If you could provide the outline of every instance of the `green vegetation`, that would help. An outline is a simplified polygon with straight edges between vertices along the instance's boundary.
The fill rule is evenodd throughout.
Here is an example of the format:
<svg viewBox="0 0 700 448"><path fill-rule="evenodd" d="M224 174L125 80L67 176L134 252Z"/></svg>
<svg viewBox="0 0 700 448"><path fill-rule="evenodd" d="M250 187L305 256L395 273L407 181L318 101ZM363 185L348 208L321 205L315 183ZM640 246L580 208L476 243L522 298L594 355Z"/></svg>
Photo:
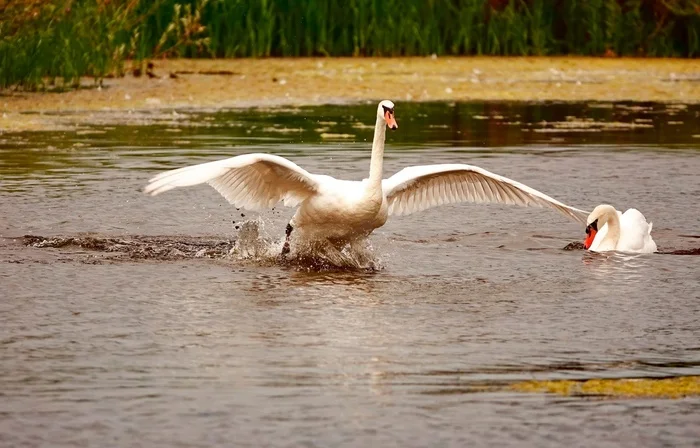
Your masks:
<svg viewBox="0 0 700 448"><path fill-rule="evenodd" d="M697 57L700 53L700 4L695 0L330 0L11 0L7 5L0 0L0 87L17 86L32 88L54 83L73 84L83 75L94 76L97 81L109 74L120 75L124 68L124 61L163 57L363 56L456 55L556 55L560 54Z"/></svg>
<svg viewBox="0 0 700 448"><path fill-rule="evenodd" d="M42 84L47 78L50 84L58 78L73 83L82 75L102 76L115 70L119 71L126 55L124 46L119 44L117 37L128 29L129 11L125 6L93 5L74 5L70 2L43 2L38 1L12 2L3 9L0 18L0 87L16 84L29 87Z"/></svg>

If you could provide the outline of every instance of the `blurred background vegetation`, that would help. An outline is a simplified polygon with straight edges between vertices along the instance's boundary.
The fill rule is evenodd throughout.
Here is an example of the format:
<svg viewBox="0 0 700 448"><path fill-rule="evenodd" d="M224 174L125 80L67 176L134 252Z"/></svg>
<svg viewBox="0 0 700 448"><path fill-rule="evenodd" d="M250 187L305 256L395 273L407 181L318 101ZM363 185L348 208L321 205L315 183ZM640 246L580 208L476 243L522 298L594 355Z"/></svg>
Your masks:
<svg viewBox="0 0 700 448"><path fill-rule="evenodd" d="M423 55L558 55L697 57L700 53L700 0L0 0L0 87L40 88L49 85L73 85L83 76L93 76L98 83L105 76L123 75L125 61L132 60L141 65L145 60L168 57L400 56Z"/></svg>

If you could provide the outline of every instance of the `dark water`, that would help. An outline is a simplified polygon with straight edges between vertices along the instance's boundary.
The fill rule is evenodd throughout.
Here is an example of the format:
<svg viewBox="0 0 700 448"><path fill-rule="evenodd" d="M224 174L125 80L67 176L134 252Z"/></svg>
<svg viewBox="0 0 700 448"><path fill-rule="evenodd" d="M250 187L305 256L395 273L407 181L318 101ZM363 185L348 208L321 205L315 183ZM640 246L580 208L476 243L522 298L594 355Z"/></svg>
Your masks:
<svg viewBox="0 0 700 448"><path fill-rule="evenodd" d="M356 126L373 122L374 105L244 113L194 114L183 111L158 125L87 125L75 132L0 135L0 285L0 446L432 446L697 446L700 435L700 399L587 399L511 392L507 385L524 380L700 375L700 257L660 254L641 256L597 255L561 248L584 237L583 228L550 211L491 205L451 205L391 220L371 238L381 271L315 272L227 255L238 235L234 226L259 215L237 212L207 186L177 190L152 199L139 192L149 177L160 170L255 151L287 156L308 170L353 179L366 177L372 130ZM518 180L585 210L607 201L620 209L638 207L654 225L654 237L663 251L700 247L700 109L645 105L396 104L400 130L389 134L386 174L414 164L457 162L474 164ZM292 211L280 209L261 215L265 237L279 240Z"/></svg>

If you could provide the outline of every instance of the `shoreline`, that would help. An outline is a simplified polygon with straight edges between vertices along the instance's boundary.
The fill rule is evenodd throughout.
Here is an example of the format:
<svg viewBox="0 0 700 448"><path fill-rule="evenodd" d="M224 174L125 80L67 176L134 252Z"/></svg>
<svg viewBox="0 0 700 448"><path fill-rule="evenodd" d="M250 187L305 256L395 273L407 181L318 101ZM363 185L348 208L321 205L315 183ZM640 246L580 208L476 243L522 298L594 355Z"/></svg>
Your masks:
<svg viewBox="0 0 700 448"><path fill-rule="evenodd" d="M602 58L583 57L413 57L409 58L299 58L253 59L176 59L155 61L152 76L135 77L130 73L123 77L105 79L101 88L92 87L93 79L83 79L83 88L61 92L24 92L0 91L0 132L43 131L73 129L95 122L115 124L126 123L133 112L171 112L175 110L206 111L259 107L310 106L328 104L343 104L391 99L397 103L437 101L590 102L649 102L691 104L700 103L700 62L690 59Z"/></svg>

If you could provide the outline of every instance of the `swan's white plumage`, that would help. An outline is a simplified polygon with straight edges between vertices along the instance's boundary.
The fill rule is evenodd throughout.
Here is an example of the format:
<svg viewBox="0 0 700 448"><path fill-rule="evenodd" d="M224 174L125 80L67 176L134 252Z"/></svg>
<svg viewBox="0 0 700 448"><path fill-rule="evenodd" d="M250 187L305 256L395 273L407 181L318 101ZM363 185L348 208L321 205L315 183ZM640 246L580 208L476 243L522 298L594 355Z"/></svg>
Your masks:
<svg viewBox="0 0 700 448"><path fill-rule="evenodd" d="M610 206L604 206L612 208L617 215L619 224L609 220L603 225L599 229L594 238L589 250L594 252L617 251L629 253L653 253L657 251L657 246L651 235L653 224L647 221L643 214L636 209L629 209L624 213L619 212ZM591 214L588 219L589 223L602 217L604 213L599 213L599 206ZM610 232L610 227L614 225L619 227L619 232ZM614 234L619 233L619 238L608 238L608 233Z"/></svg>
<svg viewBox="0 0 700 448"><path fill-rule="evenodd" d="M643 214L635 209L629 209L623 213L620 220L621 228L620 240L618 242L618 250L631 252L648 253L657 252L657 247L651 236L653 223L647 221Z"/></svg>
<svg viewBox="0 0 700 448"><path fill-rule="evenodd" d="M318 191L319 185L318 178L287 159L274 155L257 153L244 155L182 168L161 173L151 179L144 192L151 195L156 195L178 187L191 186L207 182L218 191L227 201L235 206L253 210L260 210L273 207L282 200L285 206L295 207Z"/></svg>
<svg viewBox="0 0 700 448"><path fill-rule="evenodd" d="M388 201L390 215L406 215L444 204L464 202L485 203L500 203L527 206L550 207L576 221L585 223L588 212L568 206L528 186L478 167L464 164L443 164L439 165L416 166L405 168L383 182L383 188Z"/></svg>

